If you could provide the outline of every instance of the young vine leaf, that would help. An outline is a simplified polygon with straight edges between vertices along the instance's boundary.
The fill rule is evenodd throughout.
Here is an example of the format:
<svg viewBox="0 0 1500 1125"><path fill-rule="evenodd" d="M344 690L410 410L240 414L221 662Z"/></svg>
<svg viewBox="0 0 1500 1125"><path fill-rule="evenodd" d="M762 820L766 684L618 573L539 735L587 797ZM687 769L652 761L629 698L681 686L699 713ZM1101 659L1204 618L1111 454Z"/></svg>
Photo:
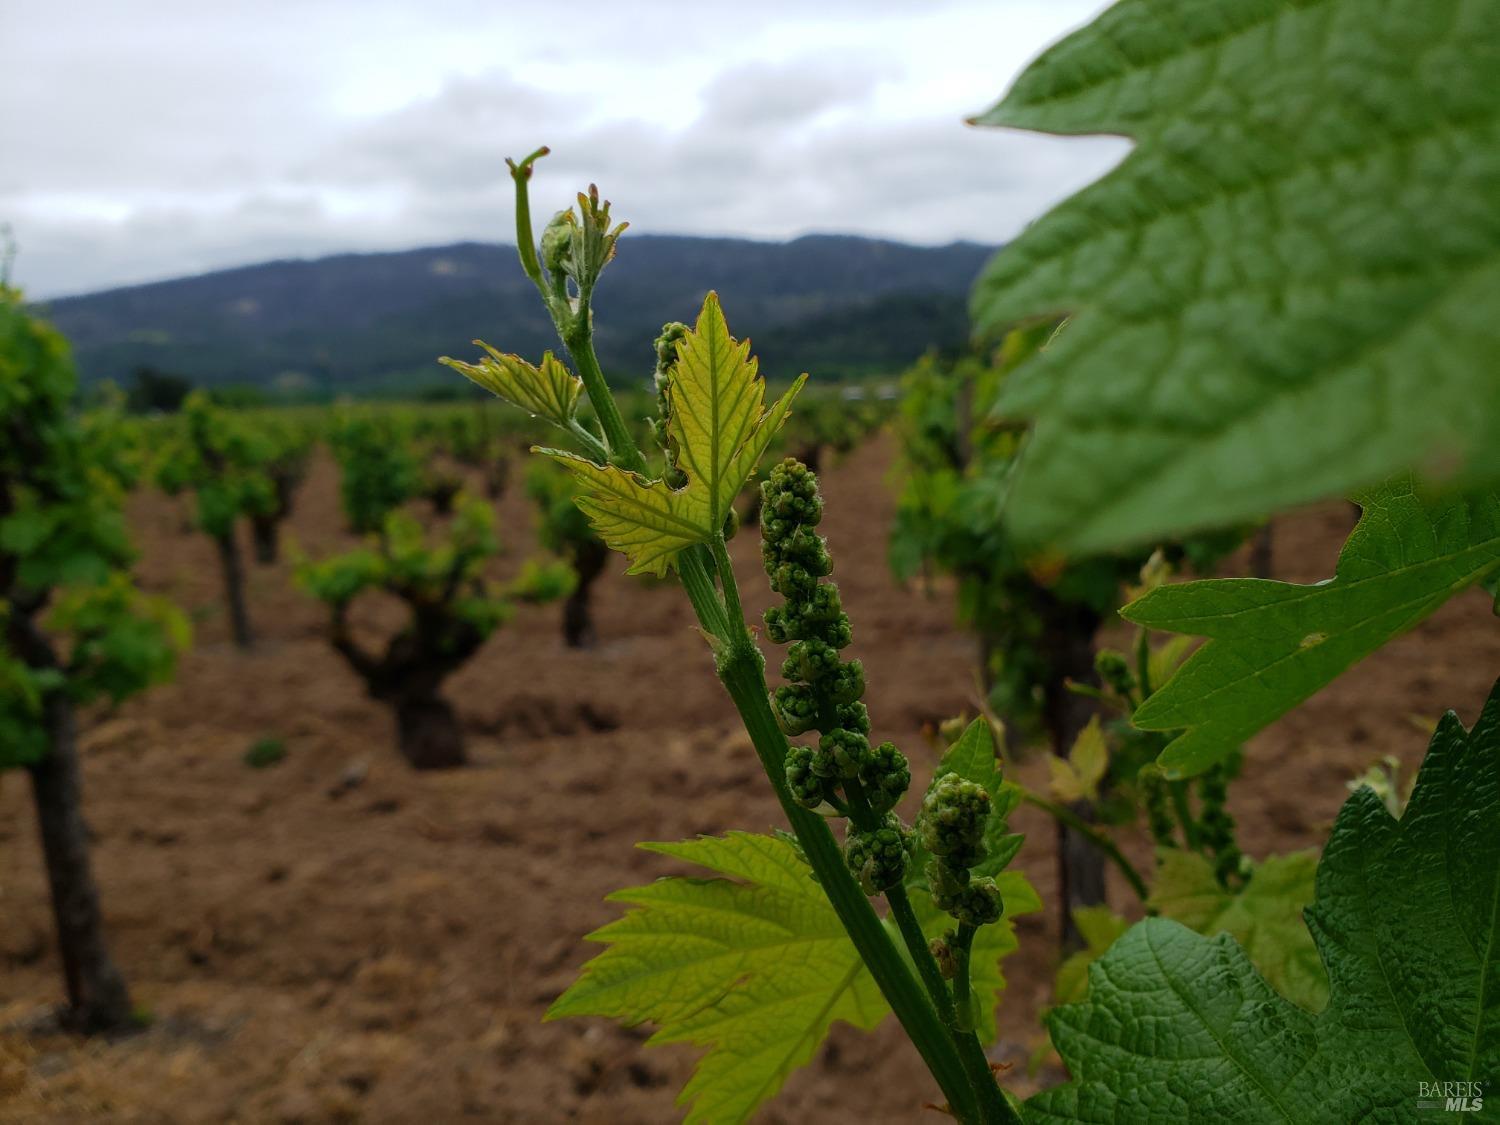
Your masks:
<svg viewBox="0 0 1500 1125"><path fill-rule="evenodd" d="M1055 797L1062 801L1098 800L1098 788L1108 769L1108 746L1096 715L1077 737L1067 759L1049 754L1050 790Z"/></svg>
<svg viewBox="0 0 1500 1125"><path fill-rule="evenodd" d="M679 1101L692 1103L686 1122L740 1122L780 1089L792 1071L811 1060L835 1019L872 1030L890 1010L795 844L786 839L738 832L679 843L650 843L640 847L702 866L727 878L670 878L613 893L610 899L636 908L588 937L610 947L586 965L580 977L551 1007L546 1019L591 1015L659 1024L651 1044L686 1042L708 1048ZM973 959L974 992L989 997L1002 985L997 961L1016 947L1008 895L1006 922L982 928ZM951 921L922 898L913 900L934 937ZM986 1005L989 1033L993 1036L992 1005Z"/></svg>
<svg viewBox="0 0 1500 1125"><path fill-rule="evenodd" d="M1397 472L1424 466L1477 486L1500 475L1500 380L1485 377L1500 342L1500 222L1492 205L1500 189L1500 0L1437 0L1391 5L1378 0L1124 0L1044 54L978 123L1068 134L1121 134L1137 143L1119 167L1033 224L986 268L972 296L972 313L981 330L996 330L1023 318L1073 313L1067 329L1002 388L1000 410L1036 423L1010 499L1011 530L1025 541L1086 553L1257 516L1280 507L1364 488Z"/></svg>
<svg viewBox="0 0 1500 1125"><path fill-rule="evenodd" d="M1129 929L1130 923L1123 917L1114 913L1105 905L1076 907L1073 912L1074 924L1084 942L1084 948L1068 956L1058 969L1055 981L1054 992L1057 1002L1065 1004L1080 1002L1087 998L1088 967L1107 952L1110 947Z"/></svg>
<svg viewBox="0 0 1500 1125"><path fill-rule="evenodd" d="M544 354L540 366L535 366L518 356L501 352L478 339L474 343L489 353L474 365L444 356L438 361L459 372L479 386L532 415L540 417L564 429L568 428L576 414L578 402L583 385L581 380L567 370L566 366L549 351Z"/></svg>
<svg viewBox="0 0 1500 1125"><path fill-rule="evenodd" d="M1165 748L1160 761L1169 774L1185 776L1201 772L1292 707L1304 701L1353 664L1424 619L1455 594L1500 569L1500 494L1487 491L1464 496L1428 497L1407 478L1378 487L1358 499L1364 513L1343 548L1332 581L1309 585L1252 579L1213 579L1159 587L1121 610L1123 617L1151 629L1210 637L1134 714L1133 723L1146 730L1188 729Z"/></svg>
<svg viewBox="0 0 1500 1125"><path fill-rule="evenodd" d="M541 450L570 469L585 488L577 501L605 542L630 558L629 573L664 575L674 556L686 546L709 540L722 530L733 503L777 430L781 427L807 376L802 376L767 410L764 405L764 384L747 342L731 337L716 294L708 294L695 327L679 343L668 392L670 407L668 429L677 450L677 467L686 475L686 485L674 489L664 481L650 481L612 465L602 466L572 454L555 450Z"/></svg>
<svg viewBox="0 0 1500 1125"><path fill-rule="evenodd" d="M1330 979L1329 1003L1315 1016L1275 993L1230 935L1206 938L1172 920L1150 919L1133 927L1090 969L1088 1000L1055 1010L1049 1018L1053 1041L1075 1081L1034 1097L1027 1105L1027 1122L1275 1121L1309 1125L1415 1120L1420 1082L1488 1082L1500 1071L1500 1013L1493 996L1500 966L1500 690L1498 684L1470 733L1450 711L1438 725L1405 816L1395 821L1373 790L1362 786L1344 804L1317 872L1315 903L1304 914Z"/></svg>
<svg viewBox="0 0 1500 1125"><path fill-rule="evenodd" d="M1249 880L1237 891L1226 890L1215 876L1212 862L1200 853L1163 848L1148 905L1164 917L1175 920L1206 936L1227 933L1238 941L1255 967L1280 994L1312 1013L1322 1009L1328 997L1328 979L1311 936L1302 920L1302 910L1313 901L1317 856L1313 850L1269 857L1257 864Z"/></svg>

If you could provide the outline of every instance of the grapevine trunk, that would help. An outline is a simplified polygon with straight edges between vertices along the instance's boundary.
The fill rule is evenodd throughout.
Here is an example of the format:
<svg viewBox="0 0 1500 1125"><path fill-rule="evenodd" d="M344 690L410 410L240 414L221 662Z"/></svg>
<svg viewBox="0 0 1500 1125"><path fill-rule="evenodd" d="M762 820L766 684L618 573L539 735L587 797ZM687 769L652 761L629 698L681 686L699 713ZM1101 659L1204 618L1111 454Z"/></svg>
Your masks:
<svg viewBox="0 0 1500 1125"><path fill-rule="evenodd" d="M602 572L608 560L609 550L601 541L590 541L578 545L573 552L572 560L577 579L574 589L565 601L563 611L563 629L565 642L569 648L588 648L593 646L597 638L592 618L590 600L593 583Z"/></svg>
<svg viewBox="0 0 1500 1125"><path fill-rule="evenodd" d="M1041 641L1047 671L1043 703L1044 718L1054 755L1066 758L1075 740L1097 712L1093 701L1069 689L1069 683L1096 684L1094 635L1100 623L1099 615L1084 606L1053 597L1049 591L1041 590L1036 604L1043 623ZM1066 950L1080 950L1085 944L1073 921L1075 909L1106 902L1105 856L1086 836L1060 820L1056 828L1058 844L1058 896L1062 941ZM1095 813L1089 801L1075 801L1067 807L1084 822L1093 822Z"/></svg>
<svg viewBox="0 0 1500 1125"><path fill-rule="evenodd" d="M454 768L467 763L462 730L453 707L438 694L399 698L394 703L398 728L398 747L413 769L426 770Z"/></svg>
<svg viewBox="0 0 1500 1125"><path fill-rule="evenodd" d="M68 995L67 1023L83 1032L123 1031L133 1024L133 1009L125 981L110 955L104 937L100 904L89 855L89 831L82 814L81 779L76 738L76 723L72 705L62 694L55 693L47 700L45 717L50 741L49 752L29 769Z"/></svg>
<svg viewBox="0 0 1500 1125"><path fill-rule="evenodd" d="M232 532L214 537L220 560L230 618L231 633L235 644L242 649L252 648L253 636L249 621L244 592L244 570L236 541Z"/></svg>
<svg viewBox="0 0 1500 1125"><path fill-rule="evenodd" d="M254 515L251 519L252 534L256 557L256 561L262 565L272 565L279 559L279 517L271 516Z"/></svg>

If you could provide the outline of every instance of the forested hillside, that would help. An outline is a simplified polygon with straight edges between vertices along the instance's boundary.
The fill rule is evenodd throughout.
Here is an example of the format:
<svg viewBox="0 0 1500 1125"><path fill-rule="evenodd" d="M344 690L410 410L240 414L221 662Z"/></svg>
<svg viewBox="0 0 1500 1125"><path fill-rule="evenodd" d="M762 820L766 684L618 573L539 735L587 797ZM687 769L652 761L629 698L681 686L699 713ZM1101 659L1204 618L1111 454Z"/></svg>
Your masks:
<svg viewBox="0 0 1500 1125"><path fill-rule="evenodd" d="M108 379L127 384L140 366L185 376L202 385L252 384L274 392L320 395L453 385L433 362L437 354L462 354L475 335L528 355L552 345L552 330L527 279L510 268L513 247L466 243L395 253L342 255L315 260L275 262L53 301L47 314L73 341L84 383ZM932 347L948 348L962 342L967 328L960 300L992 249L967 242L932 249L854 237L809 236L788 243L629 234L630 248L601 281L597 304L610 314L600 321L597 348L607 373L621 382L649 375L653 358L640 342L652 339L665 318L689 319L710 286L721 291L773 378L807 370L828 378L892 372Z"/></svg>

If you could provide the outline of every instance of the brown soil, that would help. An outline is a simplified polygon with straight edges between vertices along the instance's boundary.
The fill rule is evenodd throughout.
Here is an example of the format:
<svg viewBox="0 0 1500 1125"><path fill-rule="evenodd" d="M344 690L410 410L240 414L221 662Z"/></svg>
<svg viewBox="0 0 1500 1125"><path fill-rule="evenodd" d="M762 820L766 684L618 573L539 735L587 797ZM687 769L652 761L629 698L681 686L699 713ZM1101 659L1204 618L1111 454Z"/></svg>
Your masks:
<svg viewBox="0 0 1500 1125"><path fill-rule="evenodd" d="M605 893L673 870L631 842L778 825L778 811L679 594L610 573L598 583L599 648L583 653L563 648L558 606L527 608L447 685L470 736L473 767L448 774L414 775L395 754L392 721L322 640L322 608L292 588L287 565L253 568L249 603L262 641L249 655L229 646L212 544L186 531L180 506L149 494L132 502L144 583L194 612L198 638L175 683L89 722L85 743L89 814L112 942L151 1028L126 1040L85 1042L35 1029L61 989L24 778L6 778L0 805L0 1120L22 1122L668 1122L694 1056L687 1048L641 1048L647 1032L584 1019L543 1025L540 1016L593 950L581 936L617 915ZM1351 776L1386 753L1415 765L1426 742L1418 728L1451 704L1470 722L1500 665L1500 635L1480 594L1462 597L1255 740L1231 802L1252 855L1318 845L1324 838ZM827 472L827 525L879 735L899 741L922 777L934 758L922 728L973 706L972 642L954 626L951 597L899 589L885 566L891 446L881 439ZM760 1116L763 1122L909 1122L936 1092L893 1020L869 1037L843 1028ZM1052 916L1021 918L1022 951L1010 959L997 1059L1017 1063L1011 1079L1021 1090L1057 954ZM1351 517L1347 506L1331 505L1281 521L1276 530L1277 576L1306 582L1327 576ZM304 548L318 556L342 544L334 468L319 461L292 522ZM1028 810L1015 821L1031 837L1019 861L1046 898L1053 887L1051 828ZM511 493L499 505L512 548L501 569L514 570L532 546L525 500ZM753 613L768 604L752 535L732 545ZM248 769L242 755L263 734L286 739L288 758L271 769ZM369 630L391 621L394 607L373 605L358 620ZM1112 900L1128 910L1129 889L1116 884ZM1021 768L1035 782L1045 770L1035 759Z"/></svg>

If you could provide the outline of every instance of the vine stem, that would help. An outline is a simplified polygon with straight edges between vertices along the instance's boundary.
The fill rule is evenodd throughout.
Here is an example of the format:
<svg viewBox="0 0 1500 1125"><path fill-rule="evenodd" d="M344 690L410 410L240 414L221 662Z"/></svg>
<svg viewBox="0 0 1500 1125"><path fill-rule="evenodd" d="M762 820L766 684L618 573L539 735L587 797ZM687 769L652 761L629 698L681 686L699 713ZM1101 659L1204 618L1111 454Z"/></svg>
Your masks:
<svg viewBox="0 0 1500 1125"><path fill-rule="evenodd" d="M1150 892L1144 879L1139 872L1113 841L1066 806L1046 799L1026 789L1022 796L1026 802L1046 812L1056 820L1065 824L1082 836L1114 863L1144 903L1149 897Z"/></svg>
<svg viewBox="0 0 1500 1125"><path fill-rule="evenodd" d="M1010 1108L995 1080L986 1055L973 1028L965 1025L962 1015L965 1009L958 1006L943 976L903 884L898 884L883 891L888 906L910 956L942 1021L947 1027L955 1049L980 1099L982 1109L996 1120L1009 1120L1002 1114ZM851 819L859 829L872 830L878 826L880 818L876 816L858 778L844 779L844 787L849 799Z"/></svg>
<svg viewBox="0 0 1500 1125"><path fill-rule="evenodd" d="M761 656L740 619L737 631L731 621L729 639L720 636L716 662L718 673L737 709L785 814L832 907L879 988L929 1068L959 1121L1018 1123L1020 1119L981 1115L971 1078L928 995L909 970L867 898L847 868L841 850L825 820L795 803L785 783L786 738L770 710ZM695 609L709 601L723 609L708 573L678 570Z"/></svg>
<svg viewBox="0 0 1500 1125"><path fill-rule="evenodd" d="M967 923L960 923L952 944L955 971L954 982L955 1006L966 1020L970 1009L970 968L972 945L977 931L975 927Z"/></svg>
<svg viewBox="0 0 1500 1125"><path fill-rule="evenodd" d="M945 1027L930 996L909 969L867 897L854 878L826 821L794 801L785 781L786 738L770 709L763 659L740 610L738 590L721 533L707 545L685 548L677 558L678 575L714 652L717 673L733 701L793 832L838 918L878 987L936 1080L958 1121L980 1125L1022 1125L1020 1117L1005 1098L985 1061L982 1081L977 1080L950 1028ZM601 426L611 462L627 470L644 473L646 460L626 427L594 354L590 310L583 300L570 318L562 319L547 290L536 256L527 200L531 162L547 152L543 148L512 168L517 198L517 232L523 267L539 288L580 375ZM714 583L716 570L724 593Z"/></svg>

